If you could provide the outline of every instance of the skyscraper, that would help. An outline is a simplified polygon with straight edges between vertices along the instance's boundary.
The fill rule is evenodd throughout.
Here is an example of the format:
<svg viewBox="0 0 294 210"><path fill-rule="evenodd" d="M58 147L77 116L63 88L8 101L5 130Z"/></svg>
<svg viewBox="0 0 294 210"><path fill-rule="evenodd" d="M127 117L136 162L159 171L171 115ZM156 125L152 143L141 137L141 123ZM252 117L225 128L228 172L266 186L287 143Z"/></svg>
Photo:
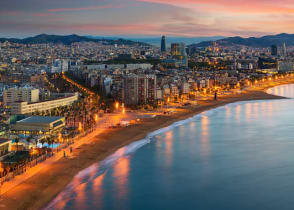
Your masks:
<svg viewBox="0 0 294 210"><path fill-rule="evenodd" d="M156 83L157 85L156 75L139 75L132 74L125 76L123 79L123 100L124 104L128 105L147 104L151 104L155 103L156 99Z"/></svg>
<svg viewBox="0 0 294 210"><path fill-rule="evenodd" d="M277 56L278 54L278 49L276 45L272 45L271 48L271 55L273 56Z"/></svg>
<svg viewBox="0 0 294 210"><path fill-rule="evenodd" d="M287 57L287 50L286 45L287 44L283 43L282 50L282 56Z"/></svg>
<svg viewBox="0 0 294 210"><path fill-rule="evenodd" d="M188 64L188 60L186 51L186 47L184 43L172 43L171 46L171 52L172 58L176 60L182 64L179 66L187 66Z"/></svg>
<svg viewBox="0 0 294 210"><path fill-rule="evenodd" d="M182 58L187 56L186 51L186 49L184 48L186 48L184 43L172 43L171 46L171 53L174 58L180 58L178 57Z"/></svg>
<svg viewBox="0 0 294 210"><path fill-rule="evenodd" d="M162 53L166 52L166 37L164 36L162 36L161 43L161 51Z"/></svg>

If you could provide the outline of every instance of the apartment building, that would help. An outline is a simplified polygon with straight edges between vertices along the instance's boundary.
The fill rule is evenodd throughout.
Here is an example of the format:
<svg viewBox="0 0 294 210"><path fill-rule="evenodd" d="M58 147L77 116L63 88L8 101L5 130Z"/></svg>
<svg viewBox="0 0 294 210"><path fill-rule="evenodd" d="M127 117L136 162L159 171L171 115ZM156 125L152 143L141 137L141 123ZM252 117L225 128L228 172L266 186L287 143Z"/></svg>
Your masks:
<svg viewBox="0 0 294 210"><path fill-rule="evenodd" d="M6 90L4 90L3 95L3 101L4 105L9 105L14 102L21 102L34 103L39 101L39 89L36 89L32 87L23 87L21 88L10 88Z"/></svg>

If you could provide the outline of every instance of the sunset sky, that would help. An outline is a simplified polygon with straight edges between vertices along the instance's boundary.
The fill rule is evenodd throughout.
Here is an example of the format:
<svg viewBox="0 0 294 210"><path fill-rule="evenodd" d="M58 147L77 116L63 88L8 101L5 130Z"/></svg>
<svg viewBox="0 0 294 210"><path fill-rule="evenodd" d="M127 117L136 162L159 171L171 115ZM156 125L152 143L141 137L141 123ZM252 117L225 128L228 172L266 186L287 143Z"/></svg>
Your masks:
<svg viewBox="0 0 294 210"><path fill-rule="evenodd" d="M238 35L243 36L257 36L281 33L294 33L294 4L293 0L0 0L0 37L21 37L43 33L56 34L70 34L74 33L82 35L107 35L116 36L120 35L135 36L158 36L164 34L170 36L234 36Z"/></svg>

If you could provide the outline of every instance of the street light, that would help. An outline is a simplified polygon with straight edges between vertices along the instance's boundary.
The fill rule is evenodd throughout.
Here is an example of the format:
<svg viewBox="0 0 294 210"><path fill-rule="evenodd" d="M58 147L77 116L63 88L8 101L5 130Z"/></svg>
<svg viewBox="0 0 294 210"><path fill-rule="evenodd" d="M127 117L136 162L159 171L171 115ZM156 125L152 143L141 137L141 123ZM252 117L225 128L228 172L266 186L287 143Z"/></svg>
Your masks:
<svg viewBox="0 0 294 210"><path fill-rule="evenodd" d="M58 141L61 142L62 138L62 137L61 133L58 133Z"/></svg>
<svg viewBox="0 0 294 210"><path fill-rule="evenodd" d="M97 124L98 120L98 116L99 115L95 114L95 121Z"/></svg>
<svg viewBox="0 0 294 210"><path fill-rule="evenodd" d="M119 107L119 102L116 102L115 104L115 108L118 109Z"/></svg>
<svg viewBox="0 0 294 210"><path fill-rule="evenodd" d="M122 114L125 114L125 108L122 109Z"/></svg>
<svg viewBox="0 0 294 210"><path fill-rule="evenodd" d="M81 132L83 128L82 129L82 125L80 121L79 123L78 130Z"/></svg>

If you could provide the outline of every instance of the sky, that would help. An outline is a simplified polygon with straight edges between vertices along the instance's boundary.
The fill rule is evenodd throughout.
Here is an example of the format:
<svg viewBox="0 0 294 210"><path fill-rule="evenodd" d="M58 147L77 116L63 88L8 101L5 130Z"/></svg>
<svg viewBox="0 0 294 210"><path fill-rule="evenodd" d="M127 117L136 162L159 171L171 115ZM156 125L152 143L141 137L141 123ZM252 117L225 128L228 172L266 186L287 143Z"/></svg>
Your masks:
<svg viewBox="0 0 294 210"><path fill-rule="evenodd" d="M69 34L90 35L143 37L164 35L171 36L184 36L188 37L205 36L241 36L245 37L254 36L259 36L282 33L294 33L294 0L0 0L0 37L23 37L30 36L42 33L53 34Z"/></svg>

